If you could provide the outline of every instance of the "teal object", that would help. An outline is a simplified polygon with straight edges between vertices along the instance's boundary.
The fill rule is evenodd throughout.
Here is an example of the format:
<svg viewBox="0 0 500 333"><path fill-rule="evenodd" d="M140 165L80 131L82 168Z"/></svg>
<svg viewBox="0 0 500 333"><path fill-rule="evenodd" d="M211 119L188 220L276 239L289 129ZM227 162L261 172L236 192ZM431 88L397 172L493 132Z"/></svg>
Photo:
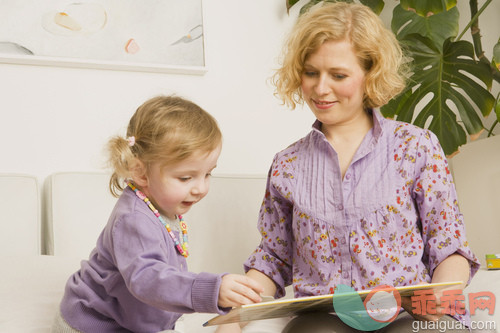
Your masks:
<svg viewBox="0 0 500 333"><path fill-rule="evenodd" d="M333 297L333 306L336 313L343 322L353 328L363 331L371 331L379 329L389 325L392 320L386 321L379 321L372 318L368 312L362 299L358 293L351 287L346 285L340 284L335 289Z"/></svg>

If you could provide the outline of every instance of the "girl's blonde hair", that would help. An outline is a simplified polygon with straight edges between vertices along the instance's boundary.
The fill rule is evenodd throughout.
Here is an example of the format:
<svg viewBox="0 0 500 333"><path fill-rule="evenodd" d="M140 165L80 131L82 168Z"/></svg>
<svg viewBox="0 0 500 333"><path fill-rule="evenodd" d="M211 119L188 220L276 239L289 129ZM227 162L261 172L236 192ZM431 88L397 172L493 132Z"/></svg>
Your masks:
<svg viewBox="0 0 500 333"><path fill-rule="evenodd" d="M408 68L401 48L393 33L385 27L380 19L370 8L360 4L339 2L337 3L326 3L321 6L315 7L300 17L291 32L283 50L282 68L278 69L271 79L276 88L276 95L287 105L294 109L297 104L302 104L301 78L304 70L304 64L308 57L317 51L322 44L328 41L349 40L361 66L365 71L366 75L365 84L365 108L379 107L385 104L404 89L408 72Z"/></svg>
<svg viewBox="0 0 500 333"><path fill-rule="evenodd" d="M127 137L116 136L110 139L107 146L109 157L108 161L113 171L109 184L110 192L117 197L123 190L126 185L125 180L130 179L139 161L145 166L143 173L147 172L153 163L160 163L160 168L183 161L191 156L194 152L208 153L220 146L222 142L222 135L214 117L192 102L177 96L158 96L147 101L140 106L130 120L127 131Z"/></svg>

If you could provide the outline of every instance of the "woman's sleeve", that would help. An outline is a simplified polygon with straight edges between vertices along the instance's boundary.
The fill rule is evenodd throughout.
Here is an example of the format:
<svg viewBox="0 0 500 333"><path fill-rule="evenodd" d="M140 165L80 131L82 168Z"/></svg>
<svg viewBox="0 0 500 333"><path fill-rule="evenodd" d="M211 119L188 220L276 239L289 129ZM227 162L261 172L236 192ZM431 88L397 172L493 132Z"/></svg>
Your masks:
<svg viewBox="0 0 500 333"><path fill-rule="evenodd" d="M446 157L435 134L424 130L416 148L416 165L413 189L413 193L420 216L422 237L424 245L423 261L426 265L432 277L435 268L445 259L452 254L457 253L468 259L471 268L470 279L479 268L480 263L472 252L466 239L465 226L463 216L460 212L454 183L448 165Z"/></svg>
<svg viewBox="0 0 500 333"><path fill-rule="evenodd" d="M292 260L293 252L292 215L293 205L289 198L290 196L292 185L289 180L280 176L287 174L280 169L280 164L275 156L273 164L269 172L267 182L265 196L259 213L258 228L261 235L261 243L244 264L245 272L251 269L255 269L266 275L274 281L277 287L276 297L281 297L285 295L285 287L292 283Z"/></svg>
<svg viewBox="0 0 500 333"><path fill-rule="evenodd" d="M149 305L168 311L182 313L201 312L218 313L222 314L227 312L217 306L221 279L221 275L206 273L197 274L179 269L172 261L171 256L178 256L173 246L169 249L163 238L162 226L157 223L153 223L141 213L137 212L117 222L113 230L113 243L114 259L128 289L136 298Z"/></svg>

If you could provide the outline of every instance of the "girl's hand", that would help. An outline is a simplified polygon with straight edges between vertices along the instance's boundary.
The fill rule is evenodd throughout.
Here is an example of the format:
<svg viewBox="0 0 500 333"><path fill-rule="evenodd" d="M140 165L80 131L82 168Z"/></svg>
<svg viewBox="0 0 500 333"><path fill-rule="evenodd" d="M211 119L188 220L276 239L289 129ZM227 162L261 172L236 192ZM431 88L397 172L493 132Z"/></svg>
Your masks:
<svg viewBox="0 0 500 333"><path fill-rule="evenodd" d="M246 304L249 304L261 302L260 294L264 291L263 287L258 283L252 279L246 276L235 274L228 274L223 276L219 292L218 303L218 307L234 307Z"/></svg>

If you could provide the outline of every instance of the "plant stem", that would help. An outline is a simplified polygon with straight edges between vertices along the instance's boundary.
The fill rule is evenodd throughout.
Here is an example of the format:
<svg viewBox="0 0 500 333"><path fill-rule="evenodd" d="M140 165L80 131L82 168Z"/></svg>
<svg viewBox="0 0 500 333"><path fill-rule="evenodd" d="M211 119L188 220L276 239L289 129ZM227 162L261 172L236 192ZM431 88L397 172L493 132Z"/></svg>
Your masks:
<svg viewBox="0 0 500 333"><path fill-rule="evenodd" d="M489 130L487 136L488 137L492 136L493 131L496 126L499 122L498 120L495 120L493 124Z"/></svg>
<svg viewBox="0 0 500 333"><path fill-rule="evenodd" d="M460 40L467 31L473 25L477 27L478 27L478 18L487 7L492 1L493 0L487 0L483 5L479 11L478 10L478 4L477 0L470 0L469 2L469 6L471 11L471 15L472 17L470 21L460 34L456 39L456 41Z"/></svg>
<svg viewBox="0 0 500 333"><path fill-rule="evenodd" d="M481 37L480 32L478 19L479 17L489 5L493 0L487 0L480 9L478 12L478 0L470 0L469 3L471 15L471 20L460 34L456 39L457 41L462 38L466 31L470 29L473 41L474 49L475 53L478 58L478 60L486 64L490 69L492 77L495 81L500 82L500 72L493 66L488 58L484 54L482 47Z"/></svg>
<svg viewBox="0 0 500 333"><path fill-rule="evenodd" d="M496 114L497 116L497 120L495 120L495 121L491 127L488 132L487 137L490 137L492 134L494 129L498 124L500 120L500 115L498 114ZM500 91L497 95L493 109L495 112L496 113L496 111L499 105L500 101Z"/></svg>

